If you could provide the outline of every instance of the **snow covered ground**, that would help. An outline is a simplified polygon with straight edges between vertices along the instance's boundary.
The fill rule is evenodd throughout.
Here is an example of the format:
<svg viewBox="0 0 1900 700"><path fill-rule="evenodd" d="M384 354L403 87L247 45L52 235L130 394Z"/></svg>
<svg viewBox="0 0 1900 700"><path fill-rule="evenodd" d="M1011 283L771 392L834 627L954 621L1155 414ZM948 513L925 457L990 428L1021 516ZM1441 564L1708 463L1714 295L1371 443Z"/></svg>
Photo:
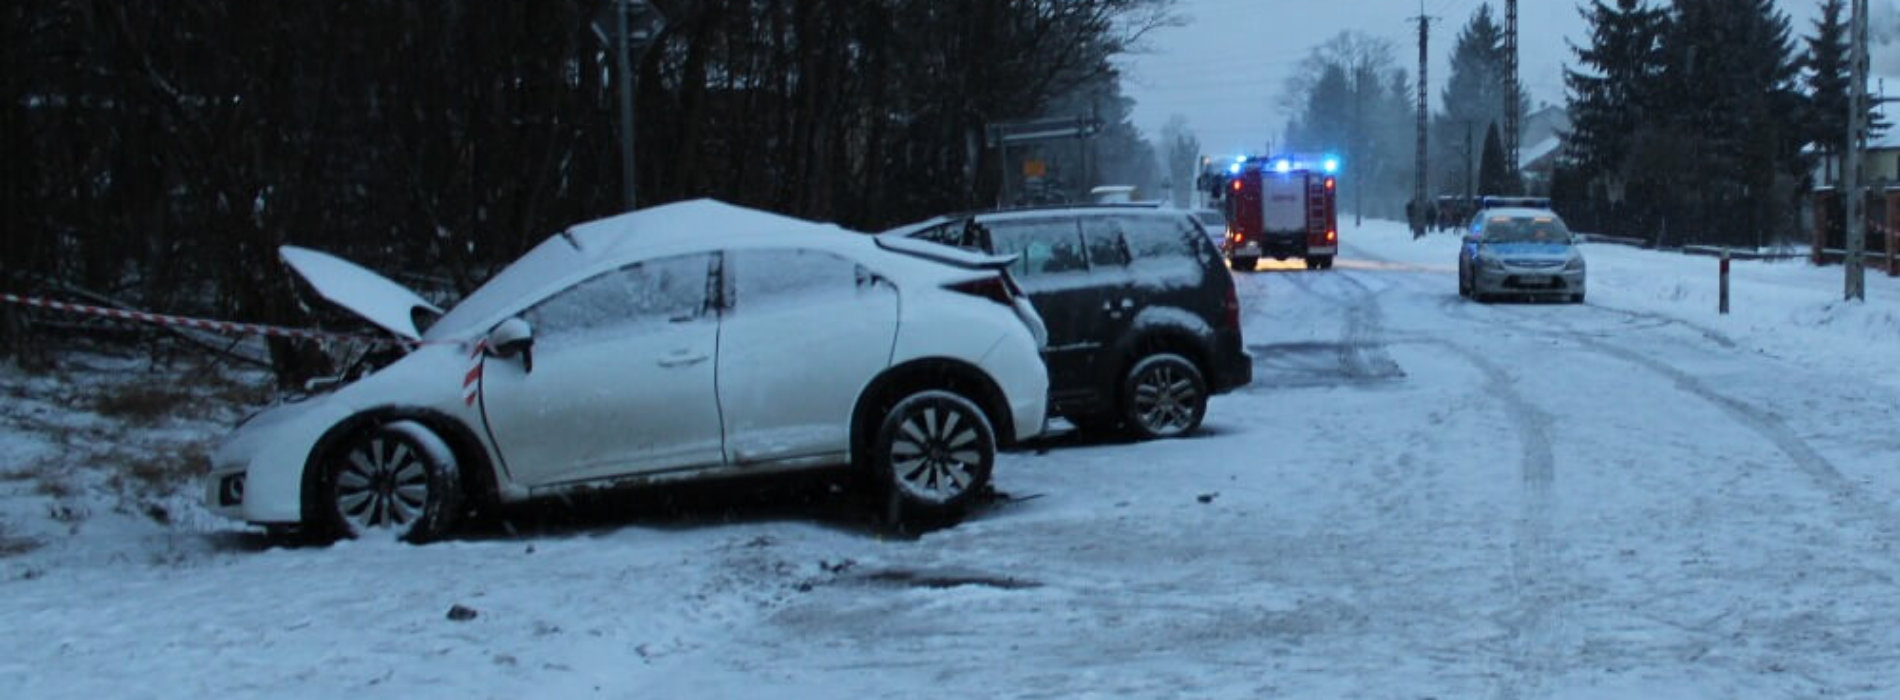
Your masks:
<svg viewBox="0 0 1900 700"><path fill-rule="evenodd" d="M490 530L424 548L367 540L322 548L272 548L171 494L144 494L71 454L161 455L198 449L236 409L215 403L129 431L55 404L89 392L0 369L0 649L0 697L989 697L1469 697L1536 698L1900 697L1900 282L1870 275L1868 303L1840 304L1841 270L1794 263L1734 262L1734 314L1716 315L1716 260L1591 244L1589 304L1475 304L1455 295L1455 239L1438 234L1416 242L1399 224L1371 222L1344 232L1345 254L1331 272L1268 269L1239 276L1256 384L1215 401L1201 436L1147 444L1055 444L1002 457L997 486L1011 497L956 527L911 540L875 530L820 487L783 486L801 505L780 508L749 498L639 499L593 506L585 519ZM137 383L143 362L103 359L66 381ZM58 488L45 486L49 463L75 463Z"/></svg>

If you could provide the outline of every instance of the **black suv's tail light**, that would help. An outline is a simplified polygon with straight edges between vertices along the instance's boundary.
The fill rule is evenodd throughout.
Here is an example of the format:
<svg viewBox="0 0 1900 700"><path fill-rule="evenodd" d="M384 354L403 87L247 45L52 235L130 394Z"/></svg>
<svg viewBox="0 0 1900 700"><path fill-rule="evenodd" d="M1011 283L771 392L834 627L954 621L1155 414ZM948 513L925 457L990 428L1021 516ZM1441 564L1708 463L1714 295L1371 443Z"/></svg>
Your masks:
<svg viewBox="0 0 1900 700"><path fill-rule="evenodd" d="M1241 326L1240 306L1235 285L1230 284L1226 287L1225 296L1223 303L1224 321L1227 328L1238 330Z"/></svg>
<svg viewBox="0 0 1900 700"><path fill-rule="evenodd" d="M1004 276L999 275L953 284L945 286L949 290L980 297L1008 306L1013 306L1013 294L1012 285Z"/></svg>

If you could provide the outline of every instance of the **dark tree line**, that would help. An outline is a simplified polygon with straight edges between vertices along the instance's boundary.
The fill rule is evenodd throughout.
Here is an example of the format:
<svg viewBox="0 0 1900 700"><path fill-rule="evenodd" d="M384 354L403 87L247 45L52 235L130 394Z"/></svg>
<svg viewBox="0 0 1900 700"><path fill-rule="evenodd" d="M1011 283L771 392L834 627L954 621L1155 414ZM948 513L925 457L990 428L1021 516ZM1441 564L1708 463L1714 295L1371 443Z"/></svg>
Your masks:
<svg viewBox="0 0 1900 700"><path fill-rule="evenodd" d="M1574 128L1553 182L1553 194L1569 220L1581 228L1644 237L1660 245L1699 243L1756 246L1778 242L1796 233L1800 200L1813 186L1817 156L1838 154L1846 147L1846 42L1840 0L1829 0L1803 50L1798 50L1787 16L1770 0L1673 0L1666 5L1639 0L1594 0L1582 10L1592 29L1587 45L1575 47L1579 66L1566 74Z"/></svg>
<svg viewBox="0 0 1900 700"><path fill-rule="evenodd" d="M476 1L340 0L325 2L17 0L0 9L5 67L0 76L5 235L0 242L0 287L12 291L87 290L144 307L279 323L306 322L274 251L285 242L325 249L383 270L425 274L451 292L468 290L531 244L569 224L622 211L613 54L590 27L607 0ZM1167 0L652 0L670 23L635 66L638 186L642 205L702 196L869 229L989 201L997 182L982 137L986 123L1032 117L1076 87L1113 78L1109 59L1169 20Z"/></svg>
<svg viewBox="0 0 1900 700"><path fill-rule="evenodd" d="M1490 170L1484 167L1491 132L1497 131L1500 145L1507 121L1505 112L1507 59L1504 27L1487 4L1480 4L1457 34L1451 53L1449 72L1441 92L1442 110L1432 116L1430 146L1436 171L1430 174L1429 192L1461 195L1518 194L1522 184L1515 163L1508 163L1501 146ZM1517 110L1520 125L1529 110L1529 102L1520 83Z"/></svg>
<svg viewBox="0 0 1900 700"><path fill-rule="evenodd" d="M1344 168L1340 181L1341 206L1360 216L1401 217L1413 192L1414 152L1413 83L1405 70L1399 67L1390 41L1348 30L1313 48L1290 79L1282 96L1283 104L1291 113L1281 153L1316 155L1329 154L1343 158Z"/></svg>

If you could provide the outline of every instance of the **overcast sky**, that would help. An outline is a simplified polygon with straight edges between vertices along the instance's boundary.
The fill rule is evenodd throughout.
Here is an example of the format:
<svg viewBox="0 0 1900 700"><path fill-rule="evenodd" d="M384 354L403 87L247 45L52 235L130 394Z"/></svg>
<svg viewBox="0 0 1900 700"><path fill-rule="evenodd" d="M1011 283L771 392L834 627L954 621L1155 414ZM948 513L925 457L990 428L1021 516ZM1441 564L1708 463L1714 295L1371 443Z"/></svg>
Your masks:
<svg viewBox="0 0 1900 700"><path fill-rule="evenodd" d="M1416 29L1410 18L1420 14L1421 0L1177 0L1178 12L1188 20L1186 26L1161 30L1149 36L1147 53L1127 57L1120 62L1125 74L1124 92L1137 101L1133 116L1135 125L1154 138L1172 114L1181 114L1210 154L1257 152L1282 134L1286 117L1276 106L1288 73L1317 45L1345 30L1357 30L1393 41L1397 60L1412 74L1417 62ZM1521 75L1534 105L1563 102L1562 69L1573 56L1565 40L1581 43L1587 26L1576 8L1581 0L1519 0ZM1430 92L1435 110L1457 33L1485 0L1423 0L1424 13L1434 17L1430 47ZM1821 0L1778 0L1790 16L1796 36L1810 34ZM1877 27L1889 28L1878 39L1900 40L1900 0L1874 0ZM1883 47L1875 52L1877 71L1900 76L1900 47ZM1503 23L1503 0L1489 0L1495 17ZM1900 92L1898 80L1888 92Z"/></svg>

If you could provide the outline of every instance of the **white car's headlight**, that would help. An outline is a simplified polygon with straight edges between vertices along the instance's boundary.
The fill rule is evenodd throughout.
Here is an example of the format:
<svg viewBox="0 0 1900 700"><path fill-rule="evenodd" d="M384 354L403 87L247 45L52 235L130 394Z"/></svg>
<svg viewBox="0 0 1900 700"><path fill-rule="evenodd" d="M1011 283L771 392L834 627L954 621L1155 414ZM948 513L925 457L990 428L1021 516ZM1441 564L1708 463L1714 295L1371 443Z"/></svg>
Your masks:
<svg viewBox="0 0 1900 700"><path fill-rule="evenodd" d="M1566 271L1583 271L1585 267L1584 257L1579 254L1573 254L1564 267Z"/></svg>

